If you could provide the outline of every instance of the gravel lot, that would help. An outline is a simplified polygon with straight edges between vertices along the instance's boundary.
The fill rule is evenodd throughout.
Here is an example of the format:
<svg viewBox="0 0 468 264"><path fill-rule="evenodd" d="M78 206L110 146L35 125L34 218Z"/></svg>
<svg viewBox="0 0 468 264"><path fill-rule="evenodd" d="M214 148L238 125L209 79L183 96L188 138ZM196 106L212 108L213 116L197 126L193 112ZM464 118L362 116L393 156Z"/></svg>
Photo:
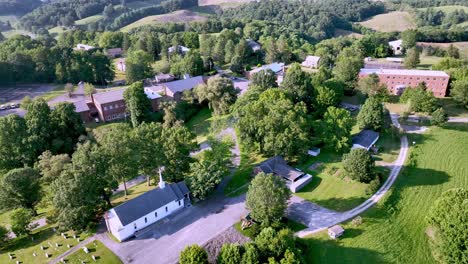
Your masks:
<svg viewBox="0 0 468 264"><path fill-rule="evenodd" d="M204 247L207 251L209 256L209 262L212 263L216 263L216 260L219 253L223 244L230 243L234 243L241 244L241 245L251 240L250 238L246 237L239 232L233 227L230 227L222 233L215 237L205 244Z"/></svg>

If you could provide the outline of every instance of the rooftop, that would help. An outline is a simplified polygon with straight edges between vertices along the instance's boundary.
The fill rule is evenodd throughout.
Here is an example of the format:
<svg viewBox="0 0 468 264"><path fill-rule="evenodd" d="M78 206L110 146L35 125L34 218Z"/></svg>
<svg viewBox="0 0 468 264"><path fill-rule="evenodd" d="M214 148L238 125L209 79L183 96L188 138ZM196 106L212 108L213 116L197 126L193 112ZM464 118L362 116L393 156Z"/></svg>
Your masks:
<svg viewBox="0 0 468 264"><path fill-rule="evenodd" d="M367 148L370 148L379 137L379 133L371 130L362 130L356 135L352 137L352 145L357 144Z"/></svg>
<svg viewBox="0 0 468 264"><path fill-rule="evenodd" d="M124 100L123 94L125 90L125 88L121 89L115 90L110 91L93 94L94 101L96 101L100 104L104 104L118 101L123 100Z"/></svg>
<svg viewBox="0 0 468 264"><path fill-rule="evenodd" d="M295 169L287 164L287 162L280 156L275 156L261 163L258 167L265 173L272 173L287 179L293 182L297 179L301 177L304 173Z"/></svg>
<svg viewBox="0 0 468 264"><path fill-rule="evenodd" d="M77 113L89 111L90 109L87 104L86 101L87 100L80 100L82 101L78 101L73 103L75 106L75 110Z"/></svg>
<svg viewBox="0 0 468 264"><path fill-rule="evenodd" d="M343 227L340 226L340 225L337 225L330 227L328 230L336 234L343 233L344 231Z"/></svg>
<svg viewBox="0 0 468 264"><path fill-rule="evenodd" d="M145 87L144 90L145 93L149 99L155 99L163 97L156 91L160 91L161 86L152 86L150 87Z"/></svg>
<svg viewBox="0 0 468 264"><path fill-rule="evenodd" d="M197 76L191 78L185 79L169 82L163 84L168 90L172 91L172 93L182 92L186 90L189 90L195 87L200 84L204 83L203 77L201 76Z"/></svg>
<svg viewBox="0 0 468 264"><path fill-rule="evenodd" d="M373 73L378 74L398 75L417 76L440 77L448 77L450 76L446 73L442 71L426 70L416 70L394 69L369 69L365 68L367 69L362 69L360 70L360 74L369 74Z"/></svg>
<svg viewBox="0 0 468 264"><path fill-rule="evenodd" d="M307 56L304 62L302 63L310 63L317 64L319 62L320 58L319 56Z"/></svg>
<svg viewBox="0 0 468 264"><path fill-rule="evenodd" d="M284 64L285 63L272 63L270 64L264 65L255 69L251 70L251 74L258 72L262 70L266 70L269 69L273 71L275 73L277 73L283 70Z"/></svg>
<svg viewBox="0 0 468 264"><path fill-rule="evenodd" d="M147 192L114 208L113 208L115 212L120 220L123 226L125 226L146 215L174 201L183 199L185 195L189 193L189 191L184 181L176 183L166 184L164 188L157 188Z"/></svg>
<svg viewBox="0 0 468 264"><path fill-rule="evenodd" d="M399 40L390 41L388 44L391 46L401 46L402 44L402 39L397 39Z"/></svg>

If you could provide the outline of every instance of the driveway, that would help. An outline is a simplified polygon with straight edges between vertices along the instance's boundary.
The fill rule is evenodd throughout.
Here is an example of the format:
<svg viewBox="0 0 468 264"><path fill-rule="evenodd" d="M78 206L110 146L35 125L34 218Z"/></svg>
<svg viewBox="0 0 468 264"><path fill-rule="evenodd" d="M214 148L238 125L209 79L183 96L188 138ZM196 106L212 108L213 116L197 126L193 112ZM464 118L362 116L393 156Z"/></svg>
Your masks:
<svg viewBox="0 0 468 264"><path fill-rule="evenodd" d="M172 216L153 225L137 238L122 243L118 243L113 240L104 232L97 233L96 238L100 240L120 258L125 263L177 263L180 253L186 245L196 244L203 245L211 239L224 231L240 220L247 212L244 205L245 195L234 198L224 198L219 195L208 200L187 208Z"/></svg>
<svg viewBox="0 0 468 264"><path fill-rule="evenodd" d="M288 210L288 217L309 226L305 229L296 233L296 236L303 237L322 231L329 227L348 220L357 216L376 204L384 196L394 183L403 166L408 154L408 140L406 134L401 137L400 151L399 155L395 162L390 166L391 170L389 177L377 192L367 200L360 205L348 211L340 213L319 206L313 203L294 196L290 201L290 204ZM391 114L391 119L394 126L400 128L397 114Z"/></svg>

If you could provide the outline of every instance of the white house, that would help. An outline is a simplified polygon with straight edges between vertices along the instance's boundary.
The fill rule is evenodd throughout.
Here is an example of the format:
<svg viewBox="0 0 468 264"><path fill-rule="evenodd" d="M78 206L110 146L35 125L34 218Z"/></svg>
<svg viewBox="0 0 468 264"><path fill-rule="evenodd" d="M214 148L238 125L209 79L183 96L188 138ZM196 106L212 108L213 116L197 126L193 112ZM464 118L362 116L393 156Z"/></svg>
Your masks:
<svg viewBox="0 0 468 264"><path fill-rule="evenodd" d="M401 55L402 53L402 39L398 39L398 40L388 42L393 51L394 55Z"/></svg>
<svg viewBox="0 0 468 264"><path fill-rule="evenodd" d="M363 130L356 135L352 137L352 149L359 148L365 149L368 150L378 141L379 137L379 133L371 130Z"/></svg>
<svg viewBox="0 0 468 264"><path fill-rule="evenodd" d="M118 240L122 241L137 235L139 231L160 220L177 211L182 209L190 203L189 196L189 191L186 185L183 181L178 183L166 184L160 175L159 188L154 189L143 194L125 203L111 209L105 215L106 224L109 232Z"/></svg>
<svg viewBox="0 0 468 264"><path fill-rule="evenodd" d="M319 64L320 58L319 56L307 56L305 60L301 63L302 66L310 68L318 68Z"/></svg>
<svg viewBox="0 0 468 264"><path fill-rule="evenodd" d="M181 45L177 45L177 51L174 46L169 47L168 49L168 53L170 54L174 52L175 51L179 52L184 55L190 51L190 49L186 47Z"/></svg>
<svg viewBox="0 0 468 264"><path fill-rule="evenodd" d="M76 48L73 49L76 50L84 50L86 51L91 50L96 48L93 46L88 45L84 44L77 44Z"/></svg>

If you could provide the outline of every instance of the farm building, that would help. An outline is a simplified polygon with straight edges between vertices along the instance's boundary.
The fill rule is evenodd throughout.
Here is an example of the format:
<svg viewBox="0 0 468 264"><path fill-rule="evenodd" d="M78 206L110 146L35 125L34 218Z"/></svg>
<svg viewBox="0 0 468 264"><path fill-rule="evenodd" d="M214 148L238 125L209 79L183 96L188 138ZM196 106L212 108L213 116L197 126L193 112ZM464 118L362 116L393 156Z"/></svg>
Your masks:
<svg viewBox="0 0 468 264"><path fill-rule="evenodd" d="M356 135L352 137L352 149L358 148L362 148L363 149L368 150L373 147L378 140L379 138L379 133L371 130L363 130Z"/></svg>
<svg viewBox="0 0 468 264"><path fill-rule="evenodd" d="M111 209L105 214L106 225L109 232L120 241L125 240L137 235L141 230L162 219L182 209L190 204L189 191L186 185L183 181L178 183L166 184L160 175L159 188L154 189L143 194L129 201Z"/></svg>
<svg viewBox="0 0 468 264"><path fill-rule="evenodd" d="M309 68L317 68L319 67L320 57L318 56L307 56L305 60L300 64L303 66Z"/></svg>
<svg viewBox="0 0 468 264"><path fill-rule="evenodd" d="M115 58L122 56L123 52L122 48L110 48L112 49L107 49L106 51L106 55L110 57Z"/></svg>
<svg viewBox="0 0 468 264"><path fill-rule="evenodd" d="M393 69L360 69L359 78L363 78L373 73L377 74L380 79L380 83L386 85L390 93L397 95L401 95L404 90L409 87L415 87L424 82L426 85L428 90L432 92L436 97L444 97L446 94L450 76L446 73L442 71L424 70L415 70Z"/></svg>
<svg viewBox="0 0 468 264"><path fill-rule="evenodd" d="M399 40L391 41L388 43L392 49L394 55L401 55L402 53L403 48L402 47L402 39L397 39Z"/></svg>
<svg viewBox="0 0 468 264"><path fill-rule="evenodd" d="M267 174L271 173L280 177L286 181L286 184L293 193L298 191L312 181L312 176L296 169L288 165L286 161L280 156L275 156L263 162L253 169L255 175L262 172Z"/></svg>

